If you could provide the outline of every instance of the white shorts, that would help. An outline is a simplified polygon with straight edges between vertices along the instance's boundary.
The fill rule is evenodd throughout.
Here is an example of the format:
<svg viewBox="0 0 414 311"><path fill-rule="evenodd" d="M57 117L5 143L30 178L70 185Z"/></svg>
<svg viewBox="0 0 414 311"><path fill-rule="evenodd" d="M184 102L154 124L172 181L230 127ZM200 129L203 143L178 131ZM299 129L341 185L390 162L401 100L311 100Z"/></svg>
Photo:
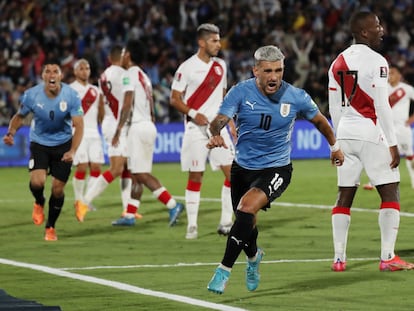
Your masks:
<svg viewBox="0 0 414 311"><path fill-rule="evenodd" d="M399 126L397 127L396 128L396 134L398 143L398 147L401 154L405 156L412 156L413 154L413 142L412 131L410 127L404 126Z"/></svg>
<svg viewBox="0 0 414 311"><path fill-rule="evenodd" d="M232 165L234 157L234 147L226 127L222 129L221 136L223 137L228 149L221 147L220 148L208 149L206 146L209 140L206 130L207 130L207 126L198 126L192 122L187 122L184 133L180 159L182 171L201 172L205 172L206 167L207 158L213 171L218 170L222 166Z"/></svg>
<svg viewBox="0 0 414 311"><path fill-rule="evenodd" d="M102 141L100 137L95 137L91 138L87 137L84 137L81 142L75 154L73 165L77 165L81 163L99 163L104 164L104 157Z"/></svg>
<svg viewBox="0 0 414 311"><path fill-rule="evenodd" d="M344 162L342 166L337 167L338 178L338 186L345 187L352 187L360 185L360 178L363 168L374 186L392 183L400 181L400 174L398 168L392 169L390 168L391 156L388 146L382 141L378 144L370 142L355 140L338 140L345 157Z"/></svg>
<svg viewBox="0 0 414 311"><path fill-rule="evenodd" d="M141 173L151 173L152 169L153 161L153 155L155 143L157 135L157 131L155 126L153 122L149 121L144 121L136 123L132 123L129 129L127 137L128 153L128 167L132 174Z"/></svg>
<svg viewBox="0 0 414 311"><path fill-rule="evenodd" d="M108 157L117 157L115 156L127 157L127 139L126 135L127 131L125 127L122 129L118 144L116 147L112 146L112 141L117 125L117 121L114 119L104 118L102 125L102 133L106 143L107 147L107 151Z"/></svg>

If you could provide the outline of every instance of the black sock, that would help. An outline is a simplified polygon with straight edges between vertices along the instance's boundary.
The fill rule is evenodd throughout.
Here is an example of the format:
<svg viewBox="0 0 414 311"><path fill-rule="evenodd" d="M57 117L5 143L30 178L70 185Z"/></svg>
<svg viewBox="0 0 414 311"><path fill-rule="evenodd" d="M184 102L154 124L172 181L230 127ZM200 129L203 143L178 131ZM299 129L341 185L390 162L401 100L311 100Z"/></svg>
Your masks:
<svg viewBox="0 0 414 311"><path fill-rule="evenodd" d="M246 244L248 244L244 249L244 251L247 257L250 258L254 257L256 255L257 251L257 244L258 230L256 226L255 226L252 231L251 236L248 243Z"/></svg>
<svg viewBox="0 0 414 311"><path fill-rule="evenodd" d="M44 206L45 202L44 191L44 187L36 187L29 183L29 187L31 191L31 192L35 199L35 203L39 205Z"/></svg>
<svg viewBox="0 0 414 311"><path fill-rule="evenodd" d="M49 208L48 219L46 224L46 228L55 227L55 224L59 216L63 206L64 202L64 194L62 197L58 198L56 197L52 194L50 197L49 202Z"/></svg>
<svg viewBox="0 0 414 311"><path fill-rule="evenodd" d="M246 246L250 242L250 238L252 235L254 215L239 211L236 211L236 218L228 237L227 242L225 253L223 259L221 263L225 266L231 268L234 264L241 252Z"/></svg>

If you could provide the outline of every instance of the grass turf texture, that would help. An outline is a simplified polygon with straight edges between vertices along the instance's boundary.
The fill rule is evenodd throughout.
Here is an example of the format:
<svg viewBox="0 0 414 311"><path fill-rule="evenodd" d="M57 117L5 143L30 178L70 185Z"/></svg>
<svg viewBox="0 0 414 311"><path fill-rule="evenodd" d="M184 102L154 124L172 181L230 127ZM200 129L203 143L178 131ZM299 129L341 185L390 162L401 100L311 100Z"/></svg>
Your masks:
<svg viewBox="0 0 414 311"><path fill-rule="evenodd" d="M219 194L223 180L222 173L206 172L202 188L202 199L199 216L199 239L185 241L186 215L182 214L179 224L172 228L168 228L168 210L145 189L140 211L144 217L133 227L111 227L111 221L119 217L121 210L118 179L93 203L99 210L87 214L84 223L77 223L74 214L71 181L67 185L65 205L56 227L59 242L47 242L43 241L44 228L32 224L31 213L33 200L28 188L28 174L26 168L0 168L1 195L0 246L0 258L58 268L73 268L69 272L123 283L150 290L179 295L208 302L252 310L413 310L412 289L414 285L414 271L382 273L378 270L380 242L377 214L379 199L375 191L359 189L353 205L364 210L353 211L347 251L348 259L347 272L337 273L329 271L333 253L332 246L330 208L316 208L323 206L331 207L336 197L336 171L327 160L296 160L294 164L293 180L288 189L269 211L259 213L259 246L263 247L266 254L261 268L261 284L255 292L248 292L244 282L245 259L243 253L235 266L224 294L220 296L207 291L206 286L223 254L226 239L216 233L220 212ZM131 292L0 263L0 287L10 295L48 305L59 305L64 311L141 310L209 310L209 308ZM182 202L187 175L181 172L178 164L155 164L153 172L172 193ZM412 239L413 217L402 216L396 251L404 260L413 261L414 251ZM401 168L401 212L414 213L413 193L403 162ZM112 265L110 269L99 268L87 270L81 268ZM50 190L50 179L47 180L46 195Z"/></svg>

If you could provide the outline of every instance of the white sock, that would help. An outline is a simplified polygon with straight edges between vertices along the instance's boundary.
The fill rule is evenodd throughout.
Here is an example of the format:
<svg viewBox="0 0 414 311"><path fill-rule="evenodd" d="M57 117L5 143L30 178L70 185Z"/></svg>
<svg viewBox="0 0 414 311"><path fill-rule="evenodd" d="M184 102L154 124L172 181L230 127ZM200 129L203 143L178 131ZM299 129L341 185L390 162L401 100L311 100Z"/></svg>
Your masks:
<svg viewBox="0 0 414 311"><path fill-rule="evenodd" d="M100 176L96 177L90 176L88 178L86 191L86 193L88 189L93 187L99 177Z"/></svg>
<svg viewBox="0 0 414 311"><path fill-rule="evenodd" d="M83 200L83 195L85 184L85 180L83 179L79 179L75 177L73 177L72 180L73 188L74 192L75 200Z"/></svg>
<svg viewBox="0 0 414 311"><path fill-rule="evenodd" d="M340 213L332 215L332 230L333 234L334 254L334 263L339 259L340 261L345 262L346 260L346 251L348 231L350 226L351 219L350 215Z"/></svg>
<svg viewBox="0 0 414 311"><path fill-rule="evenodd" d="M84 203L89 204L106 189L109 183L106 180L102 174L96 179L96 180L91 188L88 188L86 193L84 196Z"/></svg>
<svg viewBox="0 0 414 311"><path fill-rule="evenodd" d="M121 196L123 209L126 210L128 202L131 196L131 188L132 182L131 178L121 178L120 180Z"/></svg>
<svg viewBox="0 0 414 311"><path fill-rule="evenodd" d="M393 208L382 208L379 212L378 220L381 233L381 260L388 260L392 259L395 255L394 250L397 237L400 220L400 215L399 211Z"/></svg>
<svg viewBox="0 0 414 311"><path fill-rule="evenodd" d="M189 227L196 226L197 228L197 223L198 213L200 201L200 191L194 191L188 190L186 189L185 193L186 211L188 223L187 226Z"/></svg>
<svg viewBox="0 0 414 311"><path fill-rule="evenodd" d="M220 224L223 225L227 225L232 224L233 215L233 211L231 197L231 192L230 188L224 185L222 186L221 197L221 202L222 204L221 209L221 213Z"/></svg>

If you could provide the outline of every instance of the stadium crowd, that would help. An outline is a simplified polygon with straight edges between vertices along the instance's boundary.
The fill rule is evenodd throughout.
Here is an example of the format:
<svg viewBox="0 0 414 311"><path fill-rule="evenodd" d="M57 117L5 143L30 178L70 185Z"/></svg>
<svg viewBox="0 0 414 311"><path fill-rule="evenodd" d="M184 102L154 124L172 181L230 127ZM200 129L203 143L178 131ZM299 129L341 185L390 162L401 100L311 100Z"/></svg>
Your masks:
<svg viewBox="0 0 414 311"><path fill-rule="evenodd" d="M252 53L260 45L273 44L279 46L287 57L284 80L306 89L317 102L322 112L327 114L327 76L328 66L335 56L349 44L351 37L347 29L350 14L357 9L369 9L379 16L386 32L381 53L391 62L403 68L403 75L410 84L414 84L414 20L408 17L414 16L412 0L321 0L304 0L300 1L286 0L125 0L118 1L102 0L18 0L14 1L0 0L0 125L5 125L16 111L20 94L27 88L39 82L42 64L47 57L59 57L65 75L64 82L73 82L72 64L79 58L85 58L90 62L92 71L91 82L96 84L98 76L108 65L107 56L112 44L124 44L128 38L138 38L145 42L147 47L147 60L142 66L153 82L157 122L169 122L181 120L181 116L169 106L170 87L177 65L197 50L195 32L198 25L205 22L215 23L220 27L222 40L222 55L229 67L229 86L251 75Z"/></svg>

